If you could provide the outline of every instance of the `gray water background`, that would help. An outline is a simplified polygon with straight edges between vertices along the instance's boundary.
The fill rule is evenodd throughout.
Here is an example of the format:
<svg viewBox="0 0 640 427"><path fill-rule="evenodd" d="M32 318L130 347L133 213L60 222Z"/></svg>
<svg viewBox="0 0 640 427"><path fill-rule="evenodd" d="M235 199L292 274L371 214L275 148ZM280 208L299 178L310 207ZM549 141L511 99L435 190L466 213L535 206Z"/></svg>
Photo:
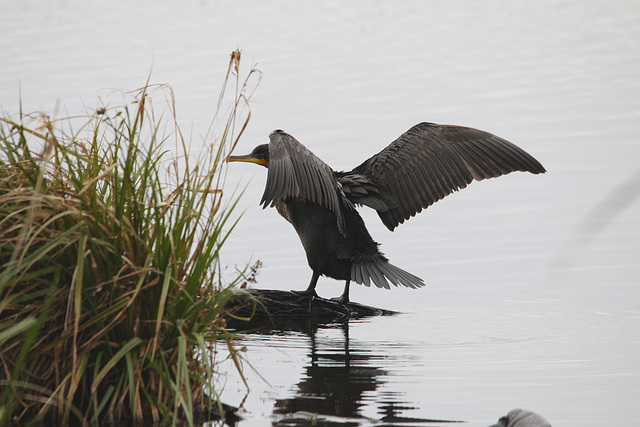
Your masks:
<svg viewBox="0 0 640 427"><path fill-rule="evenodd" d="M264 75L251 104L252 120L236 152L248 152L278 127L290 132L336 170L351 169L421 120L478 127L511 140L539 159L549 172L545 175L516 174L476 184L447 198L389 234L372 212L362 212L371 232L389 258L397 265L423 278L428 285L420 290L352 288L352 300L403 312L399 316L377 318L319 330L313 335L299 332L246 336L246 373L251 389L248 395L229 363L223 364L223 399L230 404L244 403L248 418L240 426L266 425L283 421L277 405L327 399L344 384L332 377L347 373L372 380L351 395L354 407L331 422L369 425L391 406L405 417L463 420L470 426L489 425L514 406L541 412L555 426L640 426L640 42L640 3L633 1L398 1L304 2L192 1L3 1L0 28L0 108L11 114L41 110L53 115L78 114L114 102L112 89L132 90L143 85L152 67L151 82L170 84L175 92L178 118L195 147L204 141L232 49L242 49L244 73L254 64ZM263 261L256 288L304 289L311 275L294 230L273 211L258 208L266 171L244 164L229 168L228 188L248 186L239 206L246 211L222 255L229 275L252 259ZM317 291L324 297L339 295L342 284L323 278ZM308 390L312 381L326 381L327 391Z"/></svg>

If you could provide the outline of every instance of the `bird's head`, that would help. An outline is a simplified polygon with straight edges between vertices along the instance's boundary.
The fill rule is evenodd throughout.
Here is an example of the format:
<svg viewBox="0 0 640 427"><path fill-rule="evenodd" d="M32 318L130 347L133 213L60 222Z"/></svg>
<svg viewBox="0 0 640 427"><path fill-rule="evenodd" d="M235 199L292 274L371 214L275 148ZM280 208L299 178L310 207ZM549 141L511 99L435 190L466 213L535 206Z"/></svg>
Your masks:
<svg viewBox="0 0 640 427"><path fill-rule="evenodd" d="M262 144L253 149L251 153L247 155L235 156L229 156L227 160L229 162L246 162L253 163L267 167L268 167L269 157L269 144Z"/></svg>

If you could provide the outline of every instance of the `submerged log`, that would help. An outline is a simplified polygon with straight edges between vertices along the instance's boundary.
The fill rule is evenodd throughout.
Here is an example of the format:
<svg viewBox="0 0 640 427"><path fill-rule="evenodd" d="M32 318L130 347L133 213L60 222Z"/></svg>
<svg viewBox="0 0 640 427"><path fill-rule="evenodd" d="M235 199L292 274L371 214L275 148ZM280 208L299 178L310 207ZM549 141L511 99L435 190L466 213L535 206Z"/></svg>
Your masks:
<svg viewBox="0 0 640 427"><path fill-rule="evenodd" d="M288 291L255 289L249 289L249 297L236 297L231 303L234 316L252 319L252 323L262 323L269 322L282 324L291 321L299 321L303 319L312 319L325 324L353 319L376 316L397 314L396 312L351 302L344 304L319 297L303 296Z"/></svg>

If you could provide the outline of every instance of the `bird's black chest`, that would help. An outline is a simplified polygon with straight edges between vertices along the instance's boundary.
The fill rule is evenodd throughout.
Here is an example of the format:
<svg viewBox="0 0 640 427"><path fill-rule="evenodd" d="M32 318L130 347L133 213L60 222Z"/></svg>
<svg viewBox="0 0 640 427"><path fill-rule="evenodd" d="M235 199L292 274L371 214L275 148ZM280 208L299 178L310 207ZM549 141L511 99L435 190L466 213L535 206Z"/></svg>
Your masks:
<svg viewBox="0 0 640 427"><path fill-rule="evenodd" d="M349 242L339 231L335 215L328 209L313 203L299 199L287 199L279 201L276 205L278 212L293 225L305 250L309 266L315 271L334 278L345 280L350 278L351 258L349 251Z"/></svg>
<svg viewBox="0 0 640 427"><path fill-rule="evenodd" d="M280 199L276 204L277 211L293 225L304 247L309 265L313 270L321 274L338 279L346 280L350 278L352 262L364 262L376 260L383 256L378 249L378 244L374 242L367 230L362 219L356 210L342 211L345 222L345 235L340 232L335 215L332 211L320 205L298 198Z"/></svg>
<svg viewBox="0 0 640 427"><path fill-rule="evenodd" d="M300 238L306 252L313 251L331 252L344 245L345 238L339 231L335 215L328 209L313 203L299 199L284 199L286 200L277 202L276 207L279 213L292 224Z"/></svg>

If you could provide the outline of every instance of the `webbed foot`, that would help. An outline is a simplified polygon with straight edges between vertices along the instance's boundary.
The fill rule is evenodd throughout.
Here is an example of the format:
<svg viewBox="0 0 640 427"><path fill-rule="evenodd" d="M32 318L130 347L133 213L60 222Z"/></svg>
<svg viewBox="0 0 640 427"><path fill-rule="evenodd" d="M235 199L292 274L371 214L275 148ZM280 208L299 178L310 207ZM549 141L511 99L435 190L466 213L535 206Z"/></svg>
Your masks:
<svg viewBox="0 0 640 427"><path fill-rule="evenodd" d="M343 295L339 297L335 297L330 299L331 301L336 302L341 305L345 305L349 303L350 301L348 297L348 296Z"/></svg>

